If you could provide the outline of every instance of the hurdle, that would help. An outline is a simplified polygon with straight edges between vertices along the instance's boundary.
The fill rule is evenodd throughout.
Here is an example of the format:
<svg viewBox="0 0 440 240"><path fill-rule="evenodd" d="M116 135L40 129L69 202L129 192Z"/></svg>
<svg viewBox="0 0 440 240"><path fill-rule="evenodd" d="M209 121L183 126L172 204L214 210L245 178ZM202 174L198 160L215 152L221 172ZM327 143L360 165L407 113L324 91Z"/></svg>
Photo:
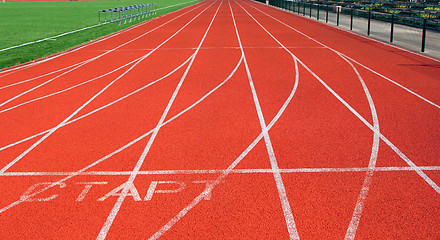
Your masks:
<svg viewBox="0 0 440 240"><path fill-rule="evenodd" d="M115 22L119 22L119 25L123 23L129 22L137 20L148 17L157 13L157 4L140 4L138 5L134 5L122 7L108 9L102 10L98 10L98 24L110 23Z"/></svg>

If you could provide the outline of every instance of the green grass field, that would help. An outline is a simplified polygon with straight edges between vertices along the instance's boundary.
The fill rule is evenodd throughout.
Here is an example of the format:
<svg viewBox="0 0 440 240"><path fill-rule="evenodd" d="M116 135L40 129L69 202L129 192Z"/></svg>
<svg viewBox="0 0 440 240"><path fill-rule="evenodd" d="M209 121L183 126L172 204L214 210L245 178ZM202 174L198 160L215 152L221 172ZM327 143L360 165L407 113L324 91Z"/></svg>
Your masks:
<svg viewBox="0 0 440 240"><path fill-rule="evenodd" d="M114 1L71 1L49 2L0 2L0 50L10 47L54 36L67 32L98 24L98 10L140 4L155 3L160 8L190 1L191 0L116 0ZM0 51L0 69L29 61L53 54L73 47L131 26L146 20L146 18L119 25L118 27L118 23L105 24L89 29L57 38L56 40L49 40L4 51ZM150 18L158 16L181 8L196 3L196 1L158 11L156 15L150 16Z"/></svg>

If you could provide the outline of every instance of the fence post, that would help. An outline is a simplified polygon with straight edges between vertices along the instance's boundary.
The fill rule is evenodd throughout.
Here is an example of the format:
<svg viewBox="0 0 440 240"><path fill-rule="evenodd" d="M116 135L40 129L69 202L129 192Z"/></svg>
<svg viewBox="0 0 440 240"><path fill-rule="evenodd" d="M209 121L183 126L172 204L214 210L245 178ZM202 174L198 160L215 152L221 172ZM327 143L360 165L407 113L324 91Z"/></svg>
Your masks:
<svg viewBox="0 0 440 240"><path fill-rule="evenodd" d="M303 6L303 16L305 16L306 7L306 3L304 1Z"/></svg>
<svg viewBox="0 0 440 240"><path fill-rule="evenodd" d="M369 10L368 13L368 21L367 32L367 36L371 35L370 34L370 30L371 20L371 10Z"/></svg>
<svg viewBox="0 0 440 240"><path fill-rule="evenodd" d="M326 23L328 23L328 16L329 10L329 6L327 3L326 8Z"/></svg>
<svg viewBox="0 0 440 240"><path fill-rule="evenodd" d="M421 52L424 52L425 51L425 47L426 33L426 28L427 20L425 17L423 20L423 26L422 37L422 41Z"/></svg>
<svg viewBox="0 0 440 240"><path fill-rule="evenodd" d="M351 8L351 12L350 27L350 31L352 31L353 27L353 10L354 12L353 8Z"/></svg>
<svg viewBox="0 0 440 240"><path fill-rule="evenodd" d="M309 6L309 18L313 17L312 16L312 7L313 3L310 3Z"/></svg>
<svg viewBox="0 0 440 240"><path fill-rule="evenodd" d="M394 14L392 14L391 17L391 23L390 38L390 42L393 42L394 26Z"/></svg>
<svg viewBox="0 0 440 240"><path fill-rule="evenodd" d="M337 26L339 26L339 20L340 16L339 9L340 8L336 7L337 15Z"/></svg>
<svg viewBox="0 0 440 240"><path fill-rule="evenodd" d="M319 15L320 7L319 2L317 5L317 19L319 22L319 17L320 13Z"/></svg>

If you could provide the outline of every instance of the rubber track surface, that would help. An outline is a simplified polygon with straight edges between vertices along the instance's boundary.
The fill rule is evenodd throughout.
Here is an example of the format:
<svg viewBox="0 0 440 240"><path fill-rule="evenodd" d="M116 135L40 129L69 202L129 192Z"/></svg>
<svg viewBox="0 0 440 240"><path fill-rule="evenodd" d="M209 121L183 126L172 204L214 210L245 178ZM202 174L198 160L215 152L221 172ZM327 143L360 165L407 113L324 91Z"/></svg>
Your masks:
<svg viewBox="0 0 440 240"><path fill-rule="evenodd" d="M115 35L41 61L0 72L0 205L1 239L314 239L440 239L440 94L440 62L375 41L249 0L225 1L206 0Z"/></svg>

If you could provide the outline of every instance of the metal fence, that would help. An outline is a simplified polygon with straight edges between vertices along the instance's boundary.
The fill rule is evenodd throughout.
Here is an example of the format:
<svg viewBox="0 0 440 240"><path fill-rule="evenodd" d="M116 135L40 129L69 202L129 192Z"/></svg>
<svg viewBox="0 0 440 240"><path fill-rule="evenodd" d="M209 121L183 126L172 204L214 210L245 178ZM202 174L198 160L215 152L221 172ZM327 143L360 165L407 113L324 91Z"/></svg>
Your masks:
<svg viewBox="0 0 440 240"><path fill-rule="evenodd" d="M350 5L345 7L340 5L323 2L316 3L308 2L297 2L281 0L269 0L270 5L324 22L338 26L345 29L376 38L380 40L395 43L411 50L425 52L427 44L430 46L430 52L434 51L436 56L440 56L440 19L432 16L438 16L434 14L429 18L407 16L391 13L377 12L370 9L358 9ZM418 45L417 49L413 48Z"/></svg>
<svg viewBox="0 0 440 240"><path fill-rule="evenodd" d="M122 23L123 20L125 24L127 20L130 22L134 20L146 17L151 15L156 14L157 8L156 4L142 4L138 5L135 5L123 7L101 10L98 11L98 20L99 24L104 23L113 22L117 22Z"/></svg>

